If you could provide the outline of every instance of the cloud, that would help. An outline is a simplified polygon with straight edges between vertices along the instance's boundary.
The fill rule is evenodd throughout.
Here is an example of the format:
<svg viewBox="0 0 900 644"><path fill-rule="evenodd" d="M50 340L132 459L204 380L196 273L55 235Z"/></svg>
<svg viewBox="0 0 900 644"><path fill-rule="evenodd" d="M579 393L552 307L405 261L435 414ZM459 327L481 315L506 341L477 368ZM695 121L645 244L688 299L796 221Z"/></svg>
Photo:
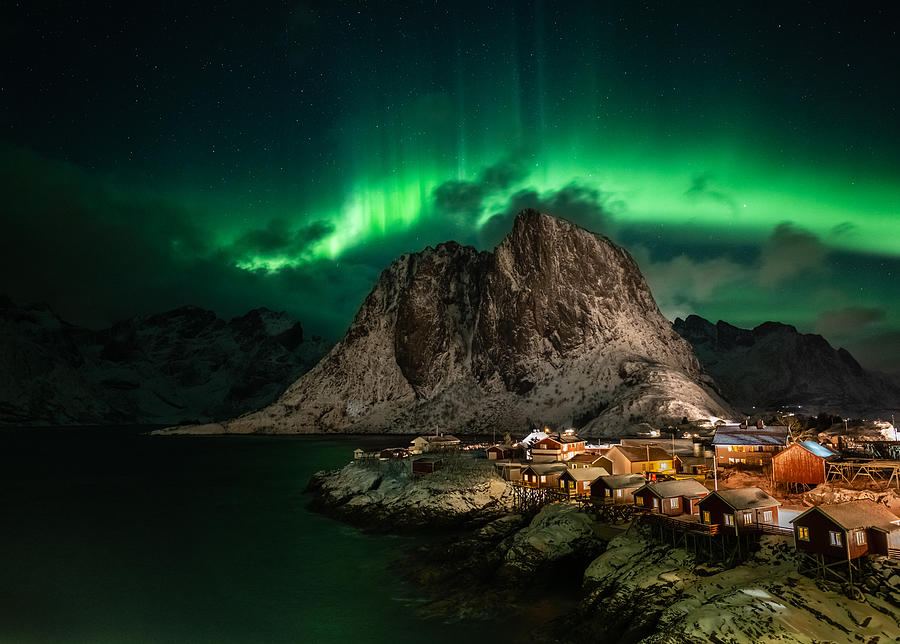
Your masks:
<svg viewBox="0 0 900 644"><path fill-rule="evenodd" d="M250 261L259 257L286 256L298 259L303 258L314 244L333 232L334 226L328 222L316 221L292 228L288 221L282 218L274 218L263 228L247 231L221 252L228 262L235 263Z"/></svg>
<svg viewBox="0 0 900 644"><path fill-rule="evenodd" d="M571 183L558 190L541 194L533 189L522 190L512 195L503 211L496 213L490 217L480 230L479 239L483 247L493 247L509 232L516 214L524 209L531 208L567 219L593 232L601 232L607 229L610 223L610 218L605 208L606 194L597 189Z"/></svg>
<svg viewBox="0 0 900 644"><path fill-rule="evenodd" d="M882 308L850 307L837 310L825 311L819 315L814 325L815 332L828 337L840 337L851 333L856 334L872 324L884 320L887 312Z"/></svg>
<svg viewBox="0 0 900 644"><path fill-rule="evenodd" d="M757 280L760 285L768 287L776 285L810 270L821 268L827 254L827 248L815 235L796 226L791 222L783 222L778 224L771 235L761 249Z"/></svg>
<svg viewBox="0 0 900 644"><path fill-rule="evenodd" d="M712 187L713 177L710 173L701 173L693 177L691 185L685 192L684 195L691 200L698 201L709 201L721 204L727 207L732 215L737 215L739 210L736 202L731 196L720 190Z"/></svg>
<svg viewBox="0 0 900 644"><path fill-rule="evenodd" d="M432 193L435 209L438 215L464 216L469 223L474 223L481 215L484 209L484 200L489 197L512 187L526 178L528 174L526 162L528 155L523 152L517 152L496 163L483 169L476 180L470 181L453 180L445 182L435 188Z"/></svg>
<svg viewBox="0 0 900 644"><path fill-rule="evenodd" d="M724 257L697 260L683 254L664 261L652 261L650 250L643 246L637 246L632 249L632 253L641 269L662 312L669 318L682 317L702 310L705 304L721 294L722 289L747 281L752 278L753 270Z"/></svg>

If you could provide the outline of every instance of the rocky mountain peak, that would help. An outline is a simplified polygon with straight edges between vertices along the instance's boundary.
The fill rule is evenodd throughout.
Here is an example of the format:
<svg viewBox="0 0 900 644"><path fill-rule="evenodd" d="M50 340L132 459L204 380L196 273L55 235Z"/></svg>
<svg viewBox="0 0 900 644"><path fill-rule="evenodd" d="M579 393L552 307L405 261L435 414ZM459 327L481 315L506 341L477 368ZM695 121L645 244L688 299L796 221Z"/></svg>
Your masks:
<svg viewBox="0 0 900 644"><path fill-rule="evenodd" d="M571 426L576 420L592 433L622 428L629 423L726 413L727 406L708 385L688 344L679 337L659 311L638 268L628 253L608 240L564 220L531 209L519 212L508 235L491 253L450 242L397 258L382 274L364 302L343 339L321 363L290 387L278 404L229 424L230 431L428 431L483 432L498 427L525 428L533 421Z"/></svg>

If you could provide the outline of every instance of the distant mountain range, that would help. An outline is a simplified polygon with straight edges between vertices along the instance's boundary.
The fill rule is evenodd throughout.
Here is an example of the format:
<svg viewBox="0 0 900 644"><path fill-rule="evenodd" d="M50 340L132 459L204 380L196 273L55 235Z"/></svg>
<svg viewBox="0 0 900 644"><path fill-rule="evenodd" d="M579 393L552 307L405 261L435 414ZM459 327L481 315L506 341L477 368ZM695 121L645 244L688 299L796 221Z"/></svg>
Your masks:
<svg viewBox="0 0 900 644"><path fill-rule="evenodd" d="M427 432L480 433L503 429L518 433L535 424L578 426L587 435L633 432L636 423L662 424L687 418L730 416L733 412L705 376L691 348L661 314L637 266L628 253L608 240L566 221L528 209L518 214L510 233L493 252L483 252L451 242L398 258L385 270L356 315L345 336L321 362L291 385L275 404L217 428L229 432Z"/></svg>
<svg viewBox="0 0 900 644"><path fill-rule="evenodd" d="M319 338L305 339L301 325L284 314L260 308L226 322L207 310L189 306L157 315L131 318L99 332L67 323L45 306L19 307L0 295L0 423L18 425L172 424L182 422L201 422L232 417L273 402L291 382L317 362L330 346Z"/></svg>
<svg viewBox="0 0 900 644"><path fill-rule="evenodd" d="M677 318L674 323L675 330L691 343L704 368L715 380L724 396L746 414L761 410L791 409L813 414L823 411L853 416L887 414L900 408L900 387L885 375L865 370L844 348L835 349L820 335L799 333L795 327L775 322L767 322L751 330L739 328L722 321L714 323L692 314L685 319Z"/></svg>

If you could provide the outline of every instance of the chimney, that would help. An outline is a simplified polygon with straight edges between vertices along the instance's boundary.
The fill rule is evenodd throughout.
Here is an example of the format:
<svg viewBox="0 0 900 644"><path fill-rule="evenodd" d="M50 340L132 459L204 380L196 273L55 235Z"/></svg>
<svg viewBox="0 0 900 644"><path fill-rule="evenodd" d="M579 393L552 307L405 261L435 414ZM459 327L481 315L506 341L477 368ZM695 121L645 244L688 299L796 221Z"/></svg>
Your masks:
<svg viewBox="0 0 900 644"><path fill-rule="evenodd" d="M694 440L693 445L693 454L695 457L699 457L703 455L702 444L699 440Z"/></svg>

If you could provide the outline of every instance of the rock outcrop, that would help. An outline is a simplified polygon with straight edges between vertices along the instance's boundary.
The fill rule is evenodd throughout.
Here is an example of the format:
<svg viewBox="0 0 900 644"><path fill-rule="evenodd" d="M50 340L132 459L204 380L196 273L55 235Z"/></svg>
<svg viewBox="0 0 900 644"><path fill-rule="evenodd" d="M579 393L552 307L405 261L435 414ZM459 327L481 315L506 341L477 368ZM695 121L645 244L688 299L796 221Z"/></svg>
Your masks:
<svg viewBox="0 0 900 644"><path fill-rule="evenodd" d="M259 308L226 322L212 312L190 306L155 315L135 317L98 332L67 323L45 306L18 307L7 299L0 299L0 423L22 425L68 425L163 424L223 419L263 406L275 400L290 382L318 361L329 347L319 338L304 338L301 325L284 314Z"/></svg>
<svg viewBox="0 0 900 644"><path fill-rule="evenodd" d="M696 564L691 555L684 551L631 533L612 540L606 551L586 569L584 587L586 595L576 615L568 620L564 641L627 641L647 644L783 642L807 643L856 641L875 642L896 641L900 638L899 607L889 592L883 597L867 594L864 602L850 600L836 588L820 587L815 580L798 573L795 553L788 542L778 537L764 538L762 548L744 564L727 570Z"/></svg>
<svg viewBox="0 0 900 644"><path fill-rule="evenodd" d="M886 376L865 370L844 348L835 349L820 335L799 333L795 327L774 322L767 322L751 330L739 328L722 321L715 324L693 314L685 319L675 319L674 330L691 343L704 368L716 381L726 399L746 412L801 407L804 413L815 414L823 411L845 415L875 415L900 407L900 388Z"/></svg>
<svg viewBox="0 0 900 644"><path fill-rule="evenodd" d="M343 339L318 365L293 384L273 406L222 425L222 432L431 432L477 433L499 428L521 431L533 423L578 426L587 436L628 431L628 425L645 421L656 424L731 413L727 404L719 397L687 344L660 313L637 266L628 253L608 240L562 220L532 210L519 213L512 230L492 254L451 242L398 258L383 274L363 304Z"/></svg>

